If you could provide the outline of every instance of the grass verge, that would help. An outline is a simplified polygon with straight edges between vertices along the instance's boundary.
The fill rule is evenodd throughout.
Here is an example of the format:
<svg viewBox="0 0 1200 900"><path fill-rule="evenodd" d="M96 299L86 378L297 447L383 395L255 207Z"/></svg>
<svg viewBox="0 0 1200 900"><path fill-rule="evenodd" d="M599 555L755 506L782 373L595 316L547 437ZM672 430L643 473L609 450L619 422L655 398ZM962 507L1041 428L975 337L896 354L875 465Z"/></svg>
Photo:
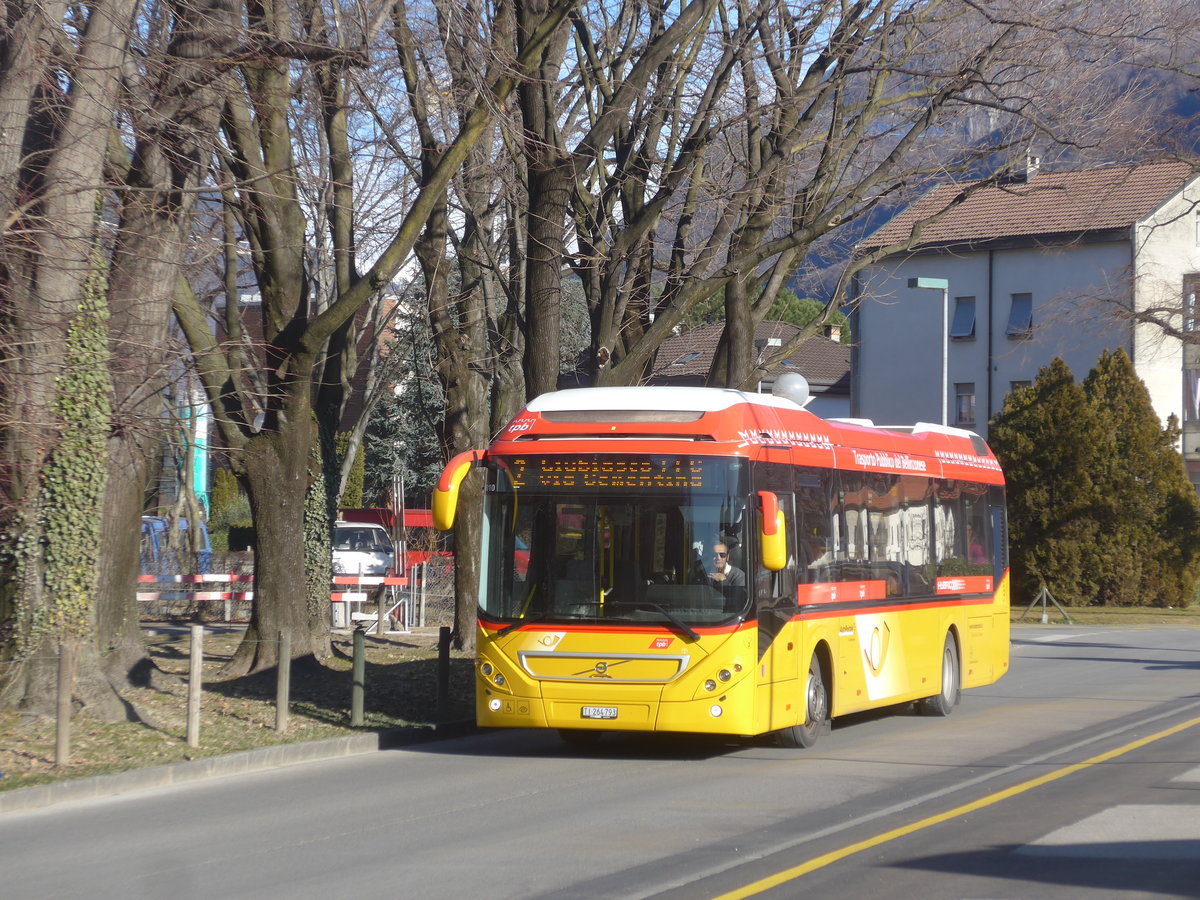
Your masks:
<svg viewBox="0 0 1200 900"><path fill-rule="evenodd" d="M1073 624L1083 625L1162 625L1178 627L1200 627L1200 605L1183 609L1164 609L1145 607L1128 608L1124 607L1089 607L1065 608ZM1039 605L1030 610L1027 606L1018 606L1014 604L1012 608L1012 622L1019 624L1038 624L1041 620L1042 607ZM1065 620L1053 605L1049 605L1046 610L1049 623L1064 624Z"/></svg>
<svg viewBox="0 0 1200 900"><path fill-rule="evenodd" d="M282 734L275 732L275 672L223 681L218 674L241 638L241 631L219 631L204 636L205 663L199 747L186 744L188 640L187 627L154 629L147 642L152 660L169 676L163 689L139 688L128 692L127 699L154 721L153 727L139 722L101 723L81 713L71 723L70 764L55 767L55 719L8 712L0 715L0 791L83 777L106 774L284 744L464 720L473 716L471 657L451 651L448 703L439 711L437 692L437 634L367 636L363 727L351 728L351 636L335 634L334 649L339 656L320 666L295 665L292 671L288 729Z"/></svg>

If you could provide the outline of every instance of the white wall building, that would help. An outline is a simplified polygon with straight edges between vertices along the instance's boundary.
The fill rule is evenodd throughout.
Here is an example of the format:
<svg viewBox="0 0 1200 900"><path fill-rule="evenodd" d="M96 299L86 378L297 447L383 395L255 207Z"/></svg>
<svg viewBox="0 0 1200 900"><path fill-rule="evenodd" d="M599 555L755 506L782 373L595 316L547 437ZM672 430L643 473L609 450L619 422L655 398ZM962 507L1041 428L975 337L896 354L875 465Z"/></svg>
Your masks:
<svg viewBox="0 0 1200 900"><path fill-rule="evenodd" d="M1200 280L1200 189L1193 166L1174 161L1073 172L1043 173L1001 186L941 185L861 243L860 252L885 250L918 234L914 248L892 254L862 271L856 282L857 308L851 321L856 344L851 404L853 415L888 424L941 421L944 382L948 424L971 428L986 436L988 422L1014 387L1031 382L1054 357L1061 357L1081 381L1104 350L1124 349L1149 390L1154 407L1164 421L1174 413L1185 426L1184 449L1200 483L1200 347L1189 345L1156 325L1134 320L1154 316L1183 331L1198 327L1181 314ZM943 291L908 285L916 278L945 280L947 327L943 332Z"/></svg>

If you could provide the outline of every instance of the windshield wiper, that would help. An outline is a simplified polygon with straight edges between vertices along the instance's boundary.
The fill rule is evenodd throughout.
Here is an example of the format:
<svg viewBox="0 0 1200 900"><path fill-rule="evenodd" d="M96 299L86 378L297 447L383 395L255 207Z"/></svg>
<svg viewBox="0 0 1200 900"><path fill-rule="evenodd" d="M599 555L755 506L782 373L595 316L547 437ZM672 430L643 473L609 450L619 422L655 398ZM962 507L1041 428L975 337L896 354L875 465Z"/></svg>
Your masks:
<svg viewBox="0 0 1200 900"><path fill-rule="evenodd" d="M496 633L496 637L501 637L509 633L523 625L536 623L551 618L554 614L548 611L544 611L512 622L502 628Z"/></svg>
<svg viewBox="0 0 1200 900"><path fill-rule="evenodd" d="M668 609L655 603L644 601L633 602L609 601L614 605L635 610L652 610L660 613L680 632L694 641L699 640L700 635Z"/></svg>

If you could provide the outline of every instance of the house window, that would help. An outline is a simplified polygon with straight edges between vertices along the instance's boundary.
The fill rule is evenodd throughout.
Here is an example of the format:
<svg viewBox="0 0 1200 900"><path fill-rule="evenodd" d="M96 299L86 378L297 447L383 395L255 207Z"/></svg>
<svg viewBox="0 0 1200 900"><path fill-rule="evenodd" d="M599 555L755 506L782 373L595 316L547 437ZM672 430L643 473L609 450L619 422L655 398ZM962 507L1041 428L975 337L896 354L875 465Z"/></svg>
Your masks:
<svg viewBox="0 0 1200 900"><path fill-rule="evenodd" d="M674 361L673 365L683 365L691 362L700 357L701 353L697 351L698 352L689 352Z"/></svg>
<svg viewBox="0 0 1200 900"><path fill-rule="evenodd" d="M955 403L955 425L975 425L975 383L955 383L955 389L956 398Z"/></svg>
<svg viewBox="0 0 1200 900"><path fill-rule="evenodd" d="M1006 331L1007 336L1011 339L1019 339L1028 338L1032 331L1032 293L1013 293L1011 297L1010 315Z"/></svg>
<svg viewBox="0 0 1200 900"><path fill-rule="evenodd" d="M963 340L975 339L975 297L956 297L954 315L950 330L950 339Z"/></svg>

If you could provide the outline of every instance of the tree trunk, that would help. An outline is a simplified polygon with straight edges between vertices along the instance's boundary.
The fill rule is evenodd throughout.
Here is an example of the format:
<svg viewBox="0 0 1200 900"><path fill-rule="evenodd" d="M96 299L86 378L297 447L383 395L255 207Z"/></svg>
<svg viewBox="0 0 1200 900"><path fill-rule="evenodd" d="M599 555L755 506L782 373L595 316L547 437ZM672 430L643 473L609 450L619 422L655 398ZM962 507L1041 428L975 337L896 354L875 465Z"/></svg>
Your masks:
<svg viewBox="0 0 1200 900"><path fill-rule="evenodd" d="M62 6L37 7L29 18L18 19L16 7L3 46L5 70L0 76L0 123L5 127L0 169L6 179L0 205L5 215L0 261L6 321L0 323L4 408L0 412L6 483L0 503L0 530L10 547L0 569L0 636L6 657L21 653L25 660L4 671L3 701L31 708L55 694L46 688L44 651L55 648L60 638L81 636L94 621L94 606L85 599L52 597L43 582L47 568L42 562L53 557L55 536L44 534L39 523L43 470L60 437L59 414L54 407L58 379L72 374L66 364L68 325L79 310L88 279L94 274L98 219L96 205L117 90L127 51L129 26L136 4L131 0L101 0L88 6L73 57L60 57L56 41L61 39ZM95 558L72 564L72 579L94 581ZM116 701L101 680L96 681L97 708ZM94 643L84 650L84 657L96 654ZM17 211L9 205L15 200L24 206ZM56 17L35 22L37 16Z"/></svg>
<svg viewBox="0 0 1200 900"><path fill-rule="evenodd" d="M114 426L108 442L108 476L102 519L107 536L99 552L95 639L109 679L119 686L129 685L132 670L147 668L135 594L139 568L140 526L144 493L164 436L162 393L167 383L166 354L172 299L188 239L197 188L206 174L208 156L219 123L221 75L217 67L235 36L236 12L223 0L199 8L190 0L173 3L174 31L160 78L145 86L155 105L148 114L133 117L137 141L131 161L120 160L129 189L123 195L120 223L109 276L111 371L114 399Z"/></svg>
<svg viewBox="0 0 1200 900"><path fill-rule="evenodd" d="M146 464L147 449L137 445L133 435L115 435L109 439L108 478L101 517L107 539L102 544L97 560L97 592L94 641L100 653L108 679L120 688L145 681L141 678L134 679L134 670L145 668L148 662L140 626L138 604L136 598L140 551L140 525L148 468Z"/></svg>
<svg viewBox="0 0 1200 900"><path fill-rule="evenodd" d="M524 370L527 399L556 390L560 366L561 303L566 225L572 168L566 160L560 162L544 157L529 164L529 208L526 220L527 241L526 258L526 341Z"/></svg>
<svg viewBox="0 0 1200 900"><path fill-rule="evenodd" d="M239 675L265 670L278 664L278 636L283 630L292 636L292 658L308 656L324 659L331 655L328 597L320 606L296 600L305 596L305 554L304 505L310 477L309 452L315 436L310 416L299 421L292 419L275 434L262 433L251 440L237 458L246 471L245 479L255 524L255 594L252 615L245 637L224 669L225 675Z"/></svg>

